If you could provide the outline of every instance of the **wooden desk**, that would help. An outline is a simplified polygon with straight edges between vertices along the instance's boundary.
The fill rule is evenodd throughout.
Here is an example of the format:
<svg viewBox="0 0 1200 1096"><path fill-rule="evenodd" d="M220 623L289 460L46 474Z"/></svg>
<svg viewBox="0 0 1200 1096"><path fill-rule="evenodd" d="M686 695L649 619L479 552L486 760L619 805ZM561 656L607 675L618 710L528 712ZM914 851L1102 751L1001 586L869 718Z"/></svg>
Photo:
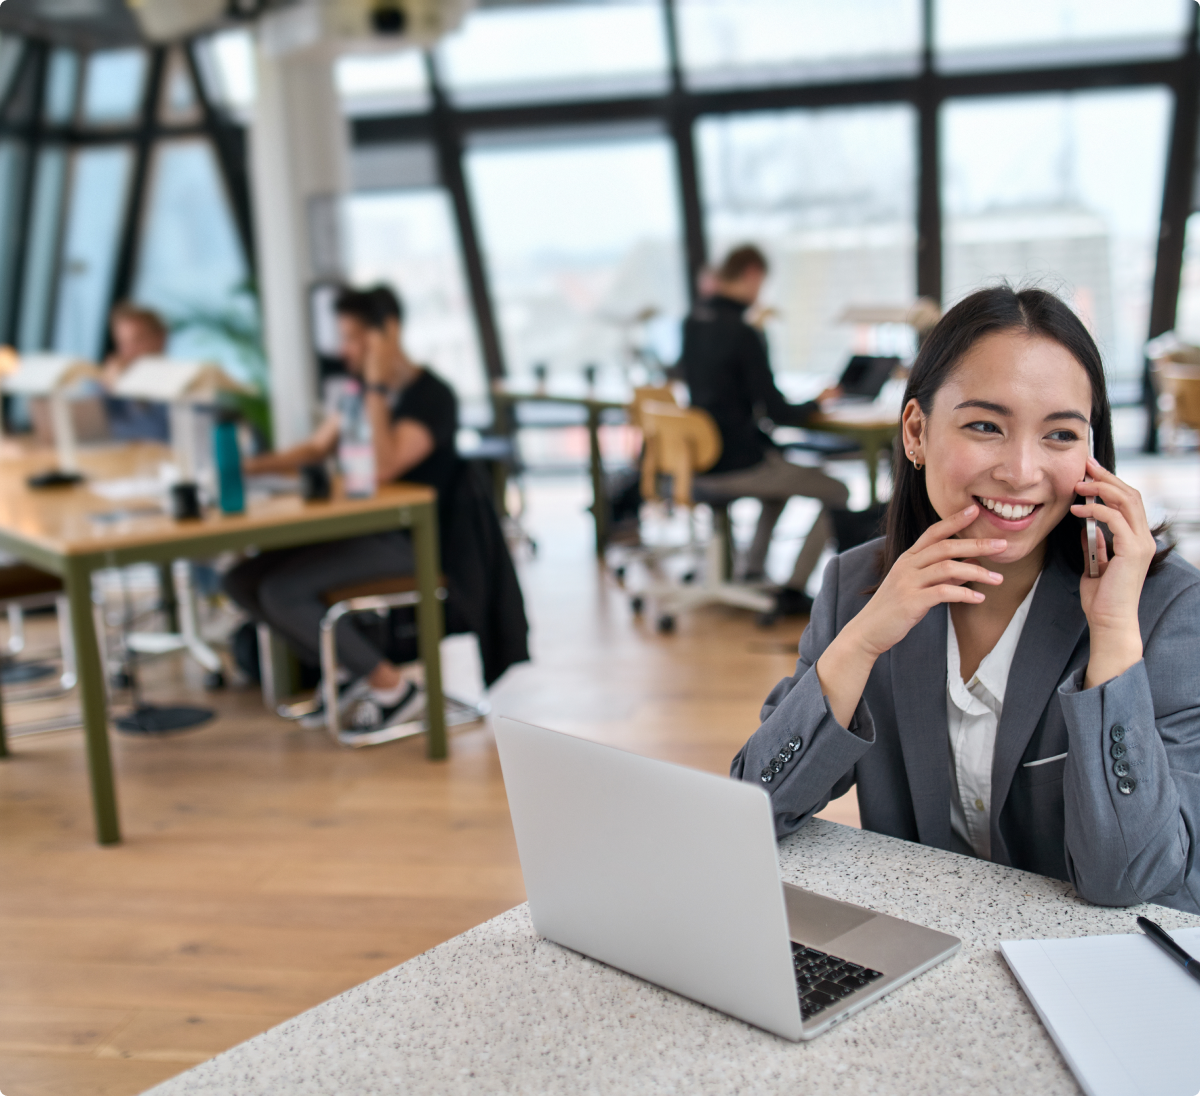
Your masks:
<svg viewBox="0 0 1200 1096"><path fill-rule="evenodd" d="M881 450L895 438L899 431L899 415L884 416L878 409L871 405L858 407L850 405L834 408L814 415L808 424L809 428L851 437L857 441L862 448L867 467L870 491L870 506L877 504L877 465Z"/></svg>
<svg viewBox="0 0 1200 1096"><path fill-rule="evenodd" d="M97 516L137 509L145 500L117 504L92 492L86 485L34 492L25 485L28 474L55 466L53 454L38 452L0 462L0 548L63 579L69 599L98 842L105 845L120 841L120 832L108 737L104 674L93 620L91 580L94 571L141 562L167 562L179 558L205 558L253 546L265 550L335 540L404 528L412 530L420 602L417 608L420 653L425 665L428 717L428 754L433 759L447 756L439 651L444 622L438 592L440 570L435 491L427 486L398 484L383 488L371 499L334 498L329 501L306 503L296 496L252 500L242 516L209 511L198 521L176 522L164 515L129 516L116 520L97 520ZM80 453L83 473L95 481L151 474L169 454L161 445L133 445ZM0 721L0 757L8 754Z"/></svg>
<svg viewBox="0 0 1200 1096"><path fill-rule="evenodd" d="M534 933L526 906L517 907L149 1091L146 1096L274 1096L517 1093L569 1096L585 1092L653 1096L668 1092L695 1094L934 1096L969 1093L1078 1096L1078 1086L998 950L1002 940L1136 932L1135 914L1142 913L1170 929L1200 925L1199 917L1152 905L1120 910L1093 906L1076 897L1068 883L815 819L779 844L782 879L961 937L961 952L808 1043L793 1044L552 943Z"/></svg>
<svg viewBox="0 0 1200 1096"><path fill-rule="evenodd" d="M609 509L608 491L605 481L598 433L602 414L607 411L627 410L630 400L622 398L602 398L591 392L558 392L541 389L515 389L502 384L495 384L490 392L498 411L506 411L519 403L558 404L585 408L587 416L586 423L589 434L590 468L593 490L593 502L590 508L594 516L596 551L598 557L602 558L607 544Z"/></svg>

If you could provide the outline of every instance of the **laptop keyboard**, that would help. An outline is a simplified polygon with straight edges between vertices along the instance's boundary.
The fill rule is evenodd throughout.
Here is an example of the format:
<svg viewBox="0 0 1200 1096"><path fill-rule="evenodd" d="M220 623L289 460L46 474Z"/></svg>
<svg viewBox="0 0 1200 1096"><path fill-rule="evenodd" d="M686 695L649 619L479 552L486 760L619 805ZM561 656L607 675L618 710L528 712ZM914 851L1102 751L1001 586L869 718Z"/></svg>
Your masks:
<svg viewBox="0 0 1200 1096"><path fill-rule="evenodd" d="M803 1020L807 1020L861 988L883 977L881 972L864 967L792 941L793 961Z"/></svg>

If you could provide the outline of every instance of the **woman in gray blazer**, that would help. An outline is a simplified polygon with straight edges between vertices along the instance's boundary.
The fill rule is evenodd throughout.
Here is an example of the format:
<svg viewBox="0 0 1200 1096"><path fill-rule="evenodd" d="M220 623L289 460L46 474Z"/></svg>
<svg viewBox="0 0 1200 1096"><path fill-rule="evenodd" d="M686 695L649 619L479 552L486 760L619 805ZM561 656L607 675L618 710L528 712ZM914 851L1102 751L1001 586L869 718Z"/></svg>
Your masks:
<svg viewBox="0 0 1200 1096"><path fill-rule="evenodd" d="M762 784L772 796L777 832L786 835L855 784L864 828L1068 880L1082 897L1105 906L1153 901L1200 914L1200 572L1158 545L1138 493L1115 476L1110 410L1099 352L1075 313L1049 293L1000 287L977 292L951 309L926 340L908 379L886 536L832 560L801 642L796 674L775 686L761 711L762 724L733 761L732 776ZM1097 578L1085 573L1086 518L1099 520ZM1094 435L1095 459L1088 456L1089 426Z"/></svg>

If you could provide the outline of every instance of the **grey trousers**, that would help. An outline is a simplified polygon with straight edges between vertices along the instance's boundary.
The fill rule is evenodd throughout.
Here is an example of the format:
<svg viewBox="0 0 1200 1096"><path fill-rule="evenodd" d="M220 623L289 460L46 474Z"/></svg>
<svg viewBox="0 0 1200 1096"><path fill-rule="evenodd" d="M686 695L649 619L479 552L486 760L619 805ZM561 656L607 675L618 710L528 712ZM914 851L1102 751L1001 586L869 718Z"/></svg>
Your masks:
<svg viewBox="0 0 1200 1096"><path fill-rule="evenodd" d="M789 498L795 496L816 498L824 504L797 557L792 574L785 585L803 591L826 545L833 535L833 524L828 512L830 507L845 508L850 494L844 483L817 468L791 464L778 450L768 449L761 463L746 469L712 475L697 476L694 481L694 496L699 502L725 504L744 497L758 498L763 505L754 538L745 561L746 574L759 574L763 571L773 532Z"/></svg>
<svg viewBox="0 0 1200 1096"><path fill-rule="evenodd" d="M244 559L226 574L223 584L226 594L257 621L269 624L293 646L298 655L314 663L319 661L319 624L327 609L320 595L325 591L346 585L414 574L414 557L409 533L398 531L268 552ZM368 675L386 656L379 646L348 614L339 621L337 636L339 661L356 676Z"/></svg>

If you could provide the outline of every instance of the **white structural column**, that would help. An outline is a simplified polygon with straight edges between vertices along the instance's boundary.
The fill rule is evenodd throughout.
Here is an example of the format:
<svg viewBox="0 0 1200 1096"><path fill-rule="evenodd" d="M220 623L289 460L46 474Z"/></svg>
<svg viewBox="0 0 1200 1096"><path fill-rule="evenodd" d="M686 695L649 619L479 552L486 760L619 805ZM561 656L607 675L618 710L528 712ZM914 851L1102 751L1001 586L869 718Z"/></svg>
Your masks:
<svg viewBox="0 0 1200 1096"><path fill-rule="evenodd" d="M321 43L291 52L272 47L269 34L259 35L257 99L251 129L251 165L258 266L271 385L270 400L277 448L290 445L306 437L314 425L318 402L308 303L309 289L315 280L340 274L336 230L336 201L349 187L349 132L333 82L333 51Z"/></svg>

